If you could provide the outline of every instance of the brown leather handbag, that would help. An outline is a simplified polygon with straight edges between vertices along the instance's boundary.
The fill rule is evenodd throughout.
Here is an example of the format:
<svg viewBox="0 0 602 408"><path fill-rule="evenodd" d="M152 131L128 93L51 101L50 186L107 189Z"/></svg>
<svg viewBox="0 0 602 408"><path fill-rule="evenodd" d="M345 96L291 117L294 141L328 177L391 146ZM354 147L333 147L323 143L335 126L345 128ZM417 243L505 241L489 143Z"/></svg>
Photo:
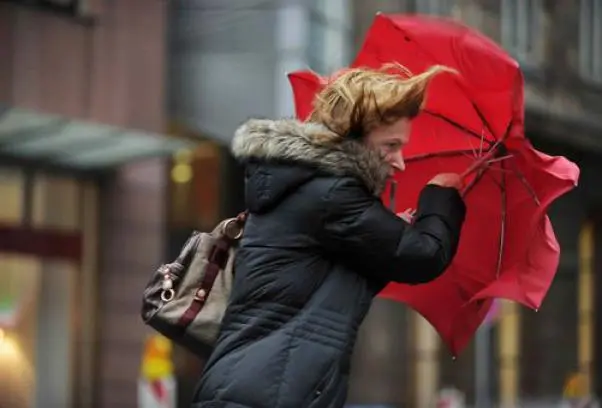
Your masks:
<svg viewBox="0 0 602 408"><path fill-rule="evenodd" d="M221 324L228 302L233 280L233 264L237 241L242 237L246 215L246 211L236 217L222 221L214 230L208 233L195 231L187 241L176 260L171 263L162 265L154 273L144 291L141 315L145 323L176 343L181 345L200 356L206 356L212 349L218 337Z"/></svg>

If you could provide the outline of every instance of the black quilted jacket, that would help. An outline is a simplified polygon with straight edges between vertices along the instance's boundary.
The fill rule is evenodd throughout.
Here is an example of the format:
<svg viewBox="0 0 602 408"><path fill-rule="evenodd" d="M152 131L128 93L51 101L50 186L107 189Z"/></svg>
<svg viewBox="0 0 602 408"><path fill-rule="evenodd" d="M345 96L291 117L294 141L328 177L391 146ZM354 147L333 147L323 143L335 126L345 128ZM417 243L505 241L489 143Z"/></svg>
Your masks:
<svg viewBox="0 0 602 408"><path fill-rule="evenodd" d="M319 126L291 121L249 121L238 131L233 144L233 153L247 164L246 199L250 213L235 265L235 281L232 295L218 343L206 366L195 396L193 408L311 408L342 407L346 398L351 356L358 330L376 294L390 281L418 284L435 279L445 270L455 254L465 214L464 203L455 189L428 186L422 191L414 224L410 226L389 211L378 198L384 184L386 171L377 157L356 142L345 142L335 150L316 147L309 142L308 134L327 131Z"/></svg>

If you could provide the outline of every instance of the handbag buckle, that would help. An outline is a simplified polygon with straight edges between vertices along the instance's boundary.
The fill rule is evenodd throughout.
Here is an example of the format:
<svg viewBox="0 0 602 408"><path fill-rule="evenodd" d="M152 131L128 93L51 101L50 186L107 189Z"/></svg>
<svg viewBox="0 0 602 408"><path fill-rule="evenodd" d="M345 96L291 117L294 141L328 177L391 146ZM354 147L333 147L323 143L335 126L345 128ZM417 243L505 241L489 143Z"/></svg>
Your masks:
<svg viewBox="0 0 602 408"><path fill-rule="evenodd" d="M230 239L233 240L237 240L241 238L243 234L244 229L237 218L233 218L225 222L223 229L223 233Z"/></svg>

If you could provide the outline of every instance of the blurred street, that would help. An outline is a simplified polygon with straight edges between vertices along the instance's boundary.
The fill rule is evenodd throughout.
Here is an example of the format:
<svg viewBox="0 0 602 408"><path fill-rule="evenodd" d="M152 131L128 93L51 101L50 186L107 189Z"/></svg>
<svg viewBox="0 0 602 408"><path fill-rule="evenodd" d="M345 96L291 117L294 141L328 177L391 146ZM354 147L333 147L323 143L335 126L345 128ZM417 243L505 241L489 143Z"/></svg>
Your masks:
<svg viewBox="0 0 602 408"><path fill-rule="evenodd" d="M512 302L497 301L477 337L464 352L454 359L426 320L404 305L377 298L361 329L355 353L348 400L349 408L437 408L599 407L596 397L602 395L602 312L602 224L602 148L602 0L4 0L0 0L0 408L188 408L204 362L177 345L167 344L142 322L139 311L146 281L160 264L175 258L192 230L210 230L221 220L244 210L244 172L228 151L235 129L249 117L294 117L294 99L286 73L307 68L325 76L351 64L376 13L418 13L453 18L484 33L516 58L525 74L525 132L535 147L549 154L566 156L581 168L579 187L554 203L549 213L562 251L557 276L540 310L534 312ZM152 380L165 378L173 403L151 405ZM487 84L493 92L499 84Z"/></svg>

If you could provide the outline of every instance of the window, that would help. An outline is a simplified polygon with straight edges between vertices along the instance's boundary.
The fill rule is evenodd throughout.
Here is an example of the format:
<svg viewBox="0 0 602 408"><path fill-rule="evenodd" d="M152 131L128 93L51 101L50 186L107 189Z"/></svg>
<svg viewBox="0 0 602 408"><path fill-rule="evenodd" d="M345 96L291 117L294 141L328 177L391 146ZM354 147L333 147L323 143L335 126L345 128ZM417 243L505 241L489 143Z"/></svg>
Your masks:
<svg viewBox="0 0 602 408"><path fill-rule="evenodd" d="M579 43L579 72L581 77L586 80L599 83L602 83L602 0L580 0Z"/></svg>
<svg viewBox="0 0 602 408"><path fill-rule="evenodd" d="M446 15L450 15L454 6L455 1L447 0L417 0L415 5L415 9L416 13L438 15L442 16Z"/></svg>
<svg viewBox="0 0 602 408"><path fill-rule="evenodd" d="M42 174L38 174L35 176L32 197L32 225L37 228L41 228L58 229L68 231L77 231L81 229L80 208L80 196L81 194L79 182L75 179L67 177L59 177Z"/></svg>
<svg viewBox="0 0 602 408"><path fill-rule="evenodd" d="M0 196L2 199L2 203L0 206L0 224L17 225L21 223L23 219L23 210L25 206L24 201L25 177L22 171L18 169L4 168L0 168Z"/></svg>
<svg viewBox="0 0 602 408"><path fill-rule="evenodd" d="M502 0L501 7L501 35L502 45L509 51L522 63L535 65L539 63L540 55L538 48L538 42L541 37L541 30L542 0Z"/></svg>
<svg viewBox="0 0 602 408"><path fill-rule="evenodd" d="M23 407L33 407L35 402L37 361L39 358L36 354L36 327L39 321L39 298L42 260L34 257L0 252L0 329L4 333L0 339L0 402L0 406ZM64 291L53 294L59 302ZM49 344L46 339L42 346L49 347L54 347L56 343ZM47 348L44 354L53 353ZM65 362L61 361L56 364L64 366Z"/></svg>

